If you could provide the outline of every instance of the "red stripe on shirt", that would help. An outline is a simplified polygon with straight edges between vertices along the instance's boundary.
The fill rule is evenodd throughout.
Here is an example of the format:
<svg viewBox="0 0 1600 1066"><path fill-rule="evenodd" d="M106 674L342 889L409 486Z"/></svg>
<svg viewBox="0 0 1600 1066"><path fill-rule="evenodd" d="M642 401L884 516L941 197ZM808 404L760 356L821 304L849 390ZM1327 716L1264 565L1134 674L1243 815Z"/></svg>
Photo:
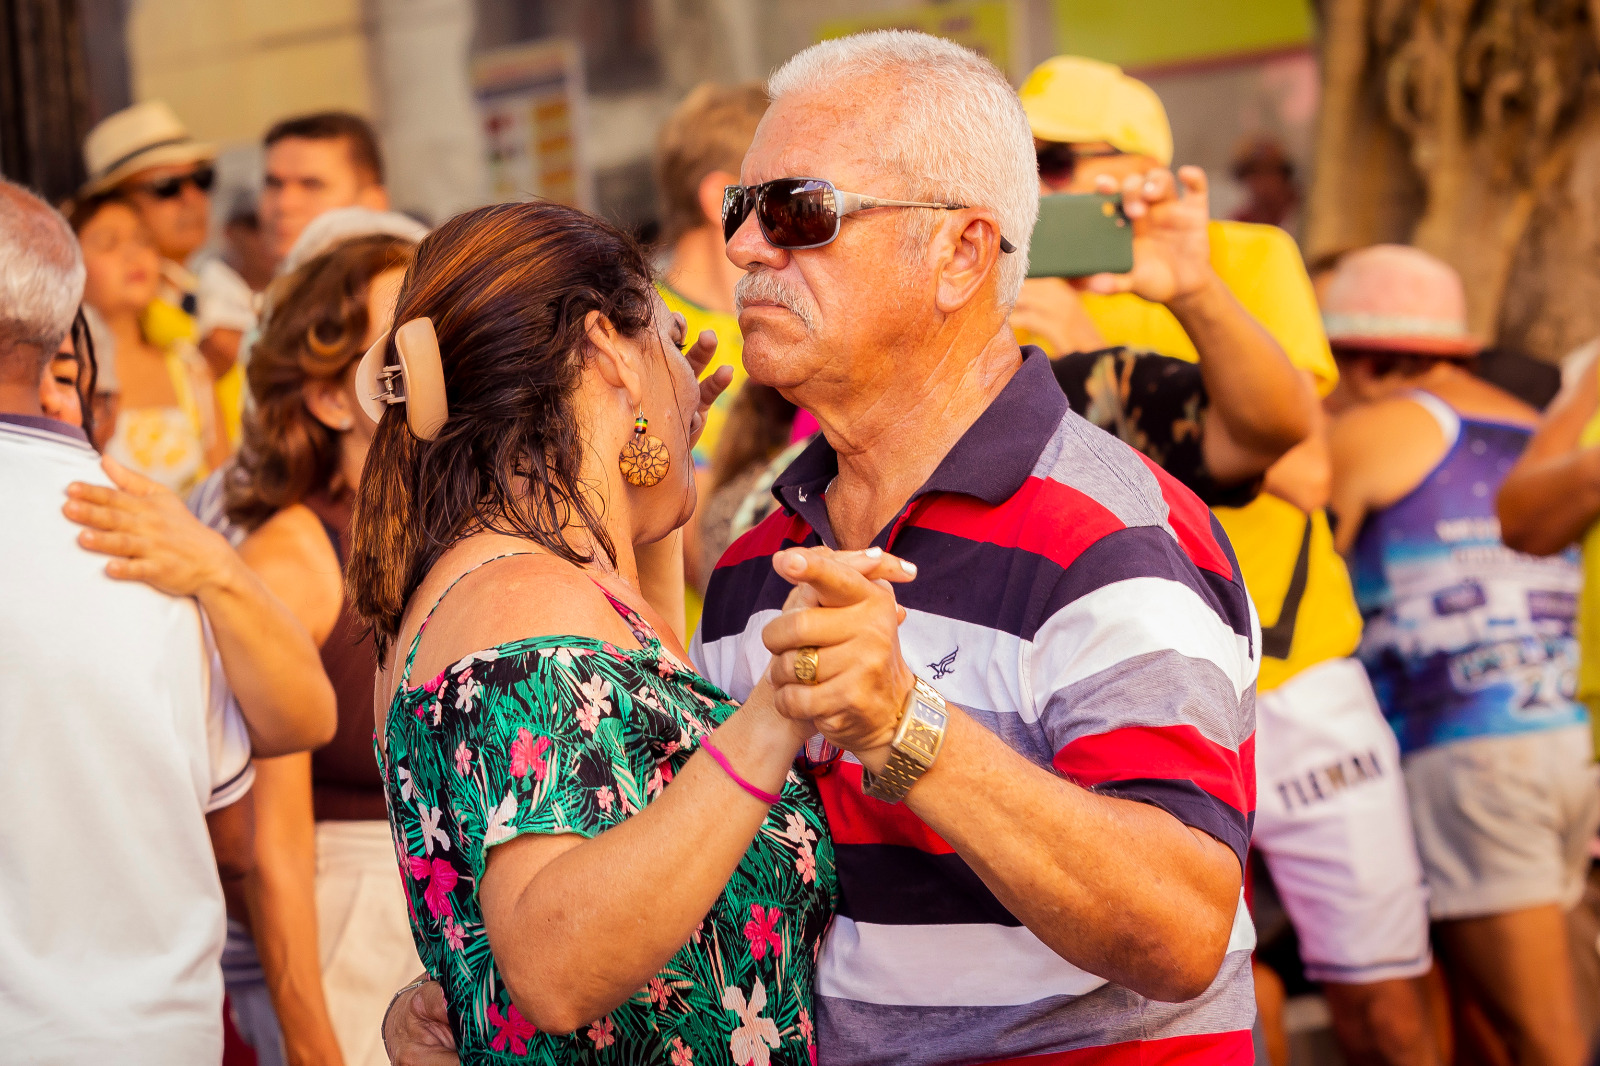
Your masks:
<svg viewBox="0 0 1600 1066"><path fill-rule="evenodd" d="M1145 455L1135 452L1156 478L1169 511L1169 521L1183 548L1195 565L1231 580L1234 576L1232 563L1213 532L1211 512L1197 496Z"/></svg>
<svg viewBox="0 0 1600 1066"><path fill-rule="evenodd" d="M1065 569L1098 540L1125 527L1115 515L1091 497L1065 484L1046 478L1030 477L1012 497L996 507L973 497L953 493L937 495L915 513L911 521L915 527L1005 547L1016 548L1051 559Z"/></svg>
<svg viewBox="0 0 1600 1066"><path fill-rule="evenodd" d="M829 772L820 776L817 783L826 812L830 832L836 844L882 844L906 846L931 854L954 854L954 849L903 804L890 804L864 795L861 789L862 769L861 765L841 761Z"/></svg>
<svg viewBox="0 0 1600 1066"><path fill-rule="evenodd" d="M781 549L786 541L800 543L811 531L809 525L800 517L779 509L733 542L716 564L716 568L731 567L751 559L772 555Z"/></svg>
<svg viewBox="0 0 1600 1066"><path fill-rule="evenodd" d="M1149 778L1190 781L1220 801L1244 815L1255 809L1254 736L1248 738L1237 752L1209 740L1193 725L1128 727L1077 738L1061 749L1052 762L1058 771L1086 788L1113 781Z"/></svg>
<svg viewBox="0 0 1600 1066"><path fill-rule="evenodd" d="M984 1066L1251 1066L1255 1060L1251 1035L1249 1029L1227 1033L1192 1035L1128 1042L1119 1044L987 1062Z"/></svg>

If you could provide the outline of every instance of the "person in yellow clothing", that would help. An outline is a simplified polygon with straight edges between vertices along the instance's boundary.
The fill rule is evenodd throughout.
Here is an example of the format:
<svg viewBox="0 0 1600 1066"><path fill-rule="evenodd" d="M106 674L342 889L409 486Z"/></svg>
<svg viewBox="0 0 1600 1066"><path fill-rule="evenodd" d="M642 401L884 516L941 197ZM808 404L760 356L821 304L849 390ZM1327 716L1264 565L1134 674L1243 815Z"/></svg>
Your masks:
<svg viewBox="0 0 1600 1066"><path fill-rule="evenodd" d="M705 427L694 451L700 505L710 496L709 468L728 414L747 377L742 361L742 341L734 304L734 288L744 272L727 259L720 214L725 186L738 184L739 167L769 102L760 82L734 85L702 84L691 91L669 116L658 133L653 162L663 213L660 243L663 249L659 290L669 311L684 315L690 340L710 329L717 337L717 352L706 373L725 367L733 368L733 382L706 413ZM697 515L682 531L686 571L687 627L691 631L698 620L702 574Z"/></svg>
<svg viewBox="0 0 1600 1066"><path fill-rule="evenodd" d="M1361 622L1346 568L1334 548L1325 510L1330 472L1321 429L1268 468L1259 496L1243 506L1213 508L1232 544L1262 624L1262 664L1257 686L1258 795L1254 839L1297 931L1306 975L1323 983L1341 1047L1352 1061L1424 1063L1435 1061L1416 978L1431 967L1426 905L1396 747L1361 665L1350 657L1360 640ZM1043 192L1070 193L1122 190L1125 201L1172 161L1172 136L1163 105L1152 89L1108 63L1062 55L1036 68L1018 92L1033 128ZM1214 220L1207 227L1211 269L1321 395L1331 391L1339 378L1308 277L1291 237L1275 227ZM1172 308L1144 299L1118 278L1100 276L1073 284L1057 279L1029 280L1012 316L1013 327L1059 355L1098 341L1205 364L1215 357ZM1207 415L1224 417L1230 407L1284 403L1284 397L1216 387L1217 375L1205 375ZM1135 268L1141 231L1135 219Z"/></svg>
<svg viewBox="0 0 1600 1066"><path fill-rule="evenodd" d="M238 441L244 389L243 370L239 359L242 337L254 327L253 294L244 280L218 257L201 251L207 240L217 148L192 138L176 114L161 101L145 101L110 115L95 126L84 140L84 159L89 178L79 196L79 201L115 191L142 216L161 256L158 295L145 317L145 335L148 342L164 350L187 344L203 357L213 380L224 429L231 444Z"/></svg>
<svg viewBox="0 0 1600 1066"><path fill-rule="evenodd" d="M211 378L205 363L192 344L182 339L158 345L146 324L166 313L155 299L160 263L154 240L136 210L121 195L111 192L75 205L70 220L82 246L86 270L85 302L101 314L115 339L117 373L122 391L116 420L104 452L121 463L180 494L185 492L228 457L229 450Z"/></svg>

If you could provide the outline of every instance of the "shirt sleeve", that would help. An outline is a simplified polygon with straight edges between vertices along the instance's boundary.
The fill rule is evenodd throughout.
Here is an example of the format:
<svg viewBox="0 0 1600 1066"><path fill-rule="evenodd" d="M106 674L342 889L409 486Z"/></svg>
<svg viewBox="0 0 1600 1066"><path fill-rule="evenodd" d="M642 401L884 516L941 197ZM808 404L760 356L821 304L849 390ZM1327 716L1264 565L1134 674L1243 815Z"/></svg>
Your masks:
<svg viewBox="0 0 1600 1066"><path fill-rule="evenodd" d="M1093 791L1155 806L1228 845L1244 863L1256 802L1253 746L1255 661L1250 651L1259 644L1253 611L1237 578L1207 573L1188 559L1171 534L1157 527L1131 527L1103 537L1068 569L1052 598L1057 605L1036 633L1028 662L1035 704L1059 773Z"/></svg>
<svg viewBox="0 0 1600 1066"><path fill-rule="evenodd" d="M694 739L685 733L671 737L642 737L631 724L646 717L631 713L636 700L659 707L664 695L623 668L611 652L575 645L543 647L471 665L471 676L459 675L445 698L478 706L473 725L448 755L453 764L452 806L469 862L481 877L489 848L526 833L571 834L589 838L639 812L672 778L669 762L655 760L651 752L691 747Z"/></svg>
<svg viewBox="0 0 1600 1066"><path fill-rule="evenodd" d="M210 623L202 609L201 616L208 667L206 680L207 734L211 775L211 792L206 807L207 814L235 803L252 787L255 777L248 731L240 708L227 682Z"/></svg>

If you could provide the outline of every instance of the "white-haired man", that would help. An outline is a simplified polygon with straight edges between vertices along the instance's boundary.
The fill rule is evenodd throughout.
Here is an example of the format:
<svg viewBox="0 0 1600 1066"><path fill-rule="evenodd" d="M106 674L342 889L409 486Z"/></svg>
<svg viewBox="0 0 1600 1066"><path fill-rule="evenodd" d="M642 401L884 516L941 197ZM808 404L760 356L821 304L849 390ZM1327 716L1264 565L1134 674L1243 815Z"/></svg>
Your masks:
<svg viewBox="0 0 1600 1066"><path fill-rule="evenodd" d="M61 216L24 189L0 180L0 493L8 512L0 531L0 750L6 754L0 801L13 814L0 829L0 1031L7 1060L42 1063L110 1062L148 1064L217 1062L222 1049L222 982L218 962L226 916L218 874L243 875L251 860L249 806L252 743L262 754L285 754L326 742L334 724L332 694L308 636L217 536L160 559L106 561L83 547L120 557L134 555L153 522L184 512L177 498L139 478L126 482L142 506L133 510L111 508L110 480L81 430L44 415L39 376L72 324L84 288L85 268L74 236ZM238 675L236 704L216 675L224 665ZM72 522L115 513L87 532Z"/></svg>
<svg viewBox="0 0 1600 1066"><path fill-rule="evenodd" d="M841 886L839 913L823 945L816 990L817 1051L822 1063L1248 1061L1253 1007L1248 956L1255 939L1240 893L1254 787L1249 761L1257 632L1228 542L1198 500L1127 447L1070 412L1042 351L1019 351L1007 319L1024 274L1038 196L1032 139L1018 100L996 69L966 49L921 34L883 32L822 43L793 58L768 83L772 102L724 206L730 258L747 272L737 292L747 371L815 414L824 433L775 484L783 508L732 546L713 574L693 651L705 675L739 699L769 670L784 714L813 721L843 759L811 752L833 835ZM829 548L890 550L918 568L896 597L830 560ZM393 1029L417 1029L430 999L413 992ZM859 607L830 608L842 592Z"/></svg>

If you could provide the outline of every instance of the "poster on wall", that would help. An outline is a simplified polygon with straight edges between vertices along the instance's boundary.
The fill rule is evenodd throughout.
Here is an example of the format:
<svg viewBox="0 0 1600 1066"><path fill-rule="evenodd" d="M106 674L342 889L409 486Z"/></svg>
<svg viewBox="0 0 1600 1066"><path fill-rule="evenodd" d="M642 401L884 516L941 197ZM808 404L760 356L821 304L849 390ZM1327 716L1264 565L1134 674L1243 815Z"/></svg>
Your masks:
<svg viewBox="0 0 1600 1066"><path fill-rule="evenodd" d="M1023 21L1014 13L1012 0L951 0L944 3L826 21L817 29L816 40L833 39L871 30L892 29L915 30L952 40L983 55L1016 82L1027 72L1017 68L1025 51L1012 39Z"/></svg>
<svg viewBox="0 0 1600 1066"><path fill-rule="evenodd" d="M473 60L472 79L485 138L491 197L498 202L538 197L592 211L595 191L583 148L583 71L578 44L566 39L551 39L485 53Z"/></svg>

